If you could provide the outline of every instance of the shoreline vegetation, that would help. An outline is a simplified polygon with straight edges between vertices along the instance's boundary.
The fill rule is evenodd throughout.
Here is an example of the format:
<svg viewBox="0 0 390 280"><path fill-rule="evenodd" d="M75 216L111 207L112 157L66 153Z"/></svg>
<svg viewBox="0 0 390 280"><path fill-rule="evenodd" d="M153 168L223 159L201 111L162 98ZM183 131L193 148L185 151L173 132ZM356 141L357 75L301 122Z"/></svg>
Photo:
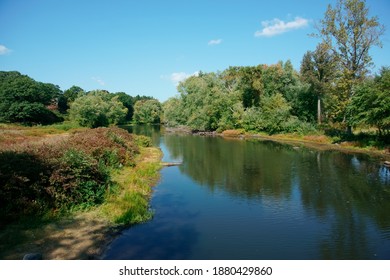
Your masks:
<svg viewBox="0 0 390 280"><path fill-rule="evenodd" d="M202 131L194 130L189 127L183 126L179 126L175 127L166 127L165 131L169 133L182 133L202 136L206 136L241 139L252 139L267 140L281 142L292 145L295 147L304 146L322 150L336 150L344 152L363 153L372 156L378 157L380 161L387 162L390 160L390 147L388 146L381 148L373 146L367 145L361 140L343 140L337 137L333 138L324 134L303 135L291 133L274 134L270 135L265 133L252 132L248 132L242 129L233 129L220 132L214 131Z"/></svg>
<svg viewBox="0 0 390 280"><path fill-rule="evenodd" d="M94 129L87 129L65 124L43 127L26 127L0 124L0 157L6 155L10 159L1 163L0 181L5 187L2 193L4 200L12 201L16 208L2 204L2 214L0 226L0 259L22 259L28 254L36 254L43 259L98 259L109 242L126 226L144 222L154 216L149 207L149 200L154 186L159 179L159 171L161 167L162 152L158 147L151 147L150 138L130 134L126 131L115 127ZM19 155L30 157L31 166L17 161ZM30 167L45 161L41 171ZM23 172L24 168L29 168L31 172ZM41 172L35 177L34 171ZM103 193L99 186L105 187ZM69 190L62 193L60 189ZM69 159L68 166L65 159Z"/></svg>

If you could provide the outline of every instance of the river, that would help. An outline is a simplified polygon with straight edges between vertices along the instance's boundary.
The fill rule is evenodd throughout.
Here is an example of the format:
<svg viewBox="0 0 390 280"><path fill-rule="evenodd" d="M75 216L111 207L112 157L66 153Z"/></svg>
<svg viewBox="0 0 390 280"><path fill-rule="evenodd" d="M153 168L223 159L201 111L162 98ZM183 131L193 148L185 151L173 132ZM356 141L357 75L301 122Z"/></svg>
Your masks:
<svg viewBox="0 0 390 280"><path fill-rule="evenodd" d="M164 154L163 162L182 162L180 166L166 167L161 170L161 180L155 188L150 203L155 215L152 220L125 230L114 240L104 254L104 259L206 259L302 259L390 259L390 170L368 155L318 150L301 146L297 147L272 141L229 139L224 138L174 134L161 132L159 127L136 127L128 129L134 133L151 136L155 144L161 148Z"/></svg>

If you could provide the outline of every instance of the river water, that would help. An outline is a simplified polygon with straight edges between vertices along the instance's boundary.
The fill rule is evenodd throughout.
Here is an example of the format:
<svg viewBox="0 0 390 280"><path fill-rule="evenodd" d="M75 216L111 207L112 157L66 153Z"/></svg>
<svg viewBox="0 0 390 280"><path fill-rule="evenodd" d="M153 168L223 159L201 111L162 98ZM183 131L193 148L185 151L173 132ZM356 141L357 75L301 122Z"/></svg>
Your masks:
<svg viewBox="0 0 390 280"><path fill-rule="evenodd" d="M161 148L164 154L163 162L182 162L183 165L163 168L161 172L161 180L155 188L151 201L154 216L152 220L125 230L112 243L104 255L105 259L283 259L390 259L390 170L381 164L379 160L360 154L353 154L334 151L322 151L301 146L295 146L269 141L232 139L173 134L161 132L159 127L134 127L131 132L151 136L155 144Z"/></svg>

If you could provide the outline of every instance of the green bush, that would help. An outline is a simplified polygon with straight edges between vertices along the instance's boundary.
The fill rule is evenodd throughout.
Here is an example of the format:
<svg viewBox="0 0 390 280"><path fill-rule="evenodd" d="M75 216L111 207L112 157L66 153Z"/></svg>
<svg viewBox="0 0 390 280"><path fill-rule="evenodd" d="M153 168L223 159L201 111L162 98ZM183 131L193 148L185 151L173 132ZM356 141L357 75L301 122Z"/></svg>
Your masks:
<svg viewBox="0 0 390 280"><path fill-rule="evenodd" d="M59 159L58 165L51 175L50 180L50 185L48 188L48 192L52 197L55 208L71 208L79 205L84 206L90 206L101 203L109 183L109 176L106 168L92 157L81 151L74 150L70 150L66 151L62 158Z"/></svg>
<svg viewBox="0 0 390 280"><path fill-rule="evenodd" d="M150 137L145 136L141 135L135 135L134 138L136 144L140 147L150 147L152 146L152 142Z"/></svg>
<svg viewBox="0 0 390 280"><path fill-rule="evenodd" d="M48 207L48 203L49 197L45 189L52 168L49 164L36 156L25 152L3 151L0 155L0 220L4 220L13 219L16 214L30 214L36 212L40 212Z"/></svg>

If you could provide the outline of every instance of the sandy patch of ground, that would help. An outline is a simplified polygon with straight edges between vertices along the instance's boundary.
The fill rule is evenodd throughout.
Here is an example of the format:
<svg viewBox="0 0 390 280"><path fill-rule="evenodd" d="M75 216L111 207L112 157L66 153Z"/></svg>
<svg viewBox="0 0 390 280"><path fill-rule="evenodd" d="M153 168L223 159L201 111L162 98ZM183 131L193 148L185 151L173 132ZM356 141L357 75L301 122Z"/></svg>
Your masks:
<svg viewBox="0 0 390 280"><path fill-rule="evenodd" d="M0 233L0 239L2 239L1 251L0 255L2 259L12 259L16 260L21 259L28 253L40 253L44 259L53 260L98 259L106 245L112 240L119 231L113 227L105 220L99 217L93 212L79 213L71 217L64 218L60 220L43 225L37 226L36 228L22 229L17 225L9 226L5 232ZM11 245L16 240L21 240L22 243Z"/></svg>

